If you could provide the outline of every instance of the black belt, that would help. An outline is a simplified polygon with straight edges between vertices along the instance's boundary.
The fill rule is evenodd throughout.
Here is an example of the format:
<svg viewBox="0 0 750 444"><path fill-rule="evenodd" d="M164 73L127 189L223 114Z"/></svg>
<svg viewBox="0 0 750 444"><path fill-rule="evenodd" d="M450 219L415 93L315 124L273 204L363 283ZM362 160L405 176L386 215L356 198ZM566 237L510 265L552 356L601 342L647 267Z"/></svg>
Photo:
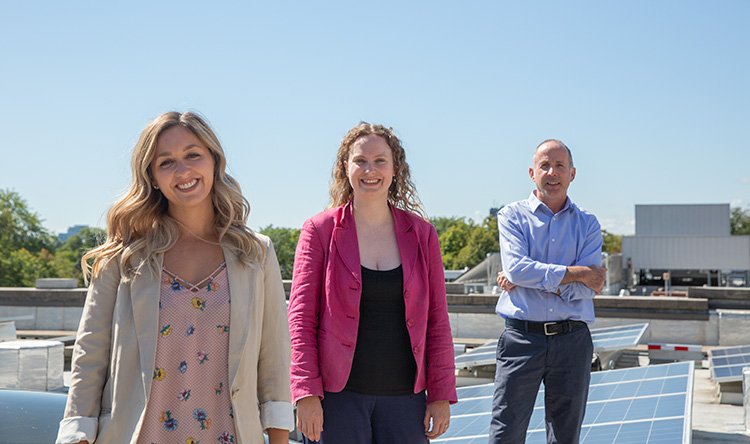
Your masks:
<svg viewBox="0 0 750 444"><path fill-rule="evenodd" d="M548 322L527 321L510 318L506 318L505 325L512 328L530 333L543 334L548 336L567 333L579 327L586 325L586 323L581 321L572 321L568 320L564 321Z"/></svg>

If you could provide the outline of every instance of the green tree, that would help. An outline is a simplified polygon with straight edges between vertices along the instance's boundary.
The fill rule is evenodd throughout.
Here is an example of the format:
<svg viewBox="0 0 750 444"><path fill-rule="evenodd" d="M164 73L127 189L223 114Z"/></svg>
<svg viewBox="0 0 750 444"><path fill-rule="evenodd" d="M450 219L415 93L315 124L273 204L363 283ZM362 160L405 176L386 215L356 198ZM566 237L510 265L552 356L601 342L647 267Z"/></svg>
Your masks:
<svg viewBox="0 0 750 444"><path fill-rule="evenodd" d="M23 248L33 253L37 253L44 249L48 251L54 251L58 243L57 239L47 230L42 226L39 216L30 210L25 200L17 193L13 191L0 189L0 254L5 255Z"/></svg>
<svg viewBox="0 0 750 444"><path fill-rule="evenodd" d="M296 229L281 227L276 227L270 225L260 229L261 233L271 238L277 255L283 279L291 279L293 271L295 250L300 236L300 229Z"/></svg>
<svg viewBox="0 0 750 444"><path fill-rule="evenodd" d="M431 220L432 224L438 223L441 227L442 234L439 234L443 263L446 269L460 269L473 266L485 258L488 253L499 251L497 220L495 216L489 216L480 224L475 224L473 221L455 217L449 218L436 218Z"/></svg>
<svg viewBox="0 0 750 444"><path fill-rule="evenodd" d="M34 286L36 278L45 277L59 277L64 276L63 268L53 255L58 243L57 239L47 230L42 226L40 218L37 214L30 210L26 202L18 193L8 190L0 190L0 287L7 287Z"/></svg>
<svg viewBox="0 0 750 444"><path fill-rule="evenodd" d="M439 237L444 233L453 225L464 219L454 216L452 217L434 217L429 219L429 220L435 228L438 236Z"/></svg>
<svg viewBox="0 0 750 444"><path fill-rule="evenodd" d="M49 277L66 277L58 262L55 261L55 257L45 249L35 253L30 252L24 248L21 248L3 256L0 260L0 287L34 287L36 283L36 278Z"/></svg>
<svg viewBox="0 0 750 444"><path fill-rule="evenodd" d="M100 228L90 227L85 227L75 235L68 238L64 244L58 248L55 254L55 259L61 272L67 277L75 278L79 280L79 285L84 286L81 264L82 257L85 252L102 244L106 239L106 230Z"/></svg>
<svg viewBox="0 0 750 444"><path fill-rule="evenodd" d="M607 231L602 229L603 242L602 251L610 254L617 253L621 253L622 235L618 235L610 233Z"/></svg>
<svg viewBox="0 0 750 444"><path fill-rule="evenodd" d="M745 209L738 207L734 207L731 211L730 221L731 233L733 235L750 235L750 209Z"/></svg>

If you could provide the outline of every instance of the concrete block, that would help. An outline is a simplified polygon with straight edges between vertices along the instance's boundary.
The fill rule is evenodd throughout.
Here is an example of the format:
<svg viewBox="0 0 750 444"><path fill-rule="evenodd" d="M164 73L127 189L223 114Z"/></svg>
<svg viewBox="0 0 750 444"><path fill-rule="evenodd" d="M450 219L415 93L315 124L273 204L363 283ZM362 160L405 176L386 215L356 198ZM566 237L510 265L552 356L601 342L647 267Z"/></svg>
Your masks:
<svg viewBox="0 0 750 444"><path fill-rule="evenodd" d="M456 313L449 313L449 322L451 327L451 331L452 337L457 338L455 337L460 337L458 334L458 321L459 323L458 314Z"/></svg>
<svg viewBox="0 0 750 444"><path fill-rule="evenodd" d="M7 320L15 319L16 329L23 330L34 329L36 324L35 318L36 318L36 307L20 306L0 306L0 318Z"/></svg>
<svg viewBox="0 0 750 444"><path fill-rule="evenodd" d="M650 320L649 329L653 342L682 343L711 345L707 339L709 336L707 329L711 326L707 321L686 320L670 320L662 319L660 320Z"/></svg>
<svg viewBox="0 0 750 444"><path fill-rule="evenodd" d="M19 364L18 368L19 388L30 390L46 391L47 386L47 363L48 353L47 348L35 345L34 346L24 345L19 350Z"/></svg>
<svg viewBox="0 0 750 444"><path fill-rule="evenodd" d="M50 390L57 390L63 387L64 346L60 341L18 340L0 343L0 388L8 388L43 391Z"/></svg>
<svg viewBox="0 0 750 444"><path fill-rule="evenodd" d="M36 324L35 329L40 330L62 330L64 325L63 318L63 307L36 307Z"/></svg>
<svg viewBox="0 0 750 444"><path fill-rule="evenodd" d="M744 417L745 431L750 433L750 367L744 367L743 370L743 395Z"/></svg>
<svg viewBox="0 0 750 444"><path fill-rule="evenodd" d="M719 318L719 333L720 341L718 345L725 346L745 345L748 341L748 337L750 337L750 311L746 310L725 310L721 309L717 311Z"/></svg>
<svg viewBox="0 0 750 444"><path fill-rule="evenodd" d="M0 341L7 341L16 339L16 330L14 321L0 321Z"/></svg>
<svg viewBox="0 0 750 444"><path fill-rule="evenodd" d="M504 329L504 324L501 317L494 313L454 313L458 319L455 337L470 338L477 338L496 339Z"/></svg>
<svg viewBox="0 0 750 444"><path fill-rule="evenodd" d="M446 286L446 293L449 294L464 294L465 292L465 287L463 283L454 282L450 282L445 284Z"/></svg>
<svg viewBox="0 0 750 444"><path fill-rule="evenodd" d="M19 388L18 372L19 358L20 358L19 353L20 346L16 346L8 345L8 342L2 342L0 345L0 388L15 389Z"/></svg>
<svg viewBox="0 0 750 444"><path fill-rule="evenodd" d="M83 307L63 307L63 330L77 331L83 311Z"/></svg>
<svg viewBox="0 0 750 444"><path fill-rule="evenodd" d="M49 391L60 390L64 385L64 370L65 356L64 358L65 347L62 342L52 341L47 342L57 342L56 344L50 345L47 349L47 361L46 390Z"/></svg>
<svg viewBox="0 0 750 444"><path fill-rule="evenodd" d="M739 406L743 405L743 392L742 381L730 381L728 382L722 382L718 383L718 389L719 403L724 404L729 404Z"/></svg>
<svg viewBox="0 0 750 444"><path fill-rule="evenodd" d="M35 280L35 285L37 289L73 289L78 287L78 282L76 279L58 278L40 278Z"/></svg>

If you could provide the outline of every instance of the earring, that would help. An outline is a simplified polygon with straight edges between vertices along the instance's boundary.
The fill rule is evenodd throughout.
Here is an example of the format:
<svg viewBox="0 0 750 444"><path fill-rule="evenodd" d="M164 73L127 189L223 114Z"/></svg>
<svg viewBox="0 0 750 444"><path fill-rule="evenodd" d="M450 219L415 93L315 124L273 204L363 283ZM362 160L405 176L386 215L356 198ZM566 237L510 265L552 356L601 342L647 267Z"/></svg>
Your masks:
<svg viewBox="0 0 750 444"><path fill-rule="evenodd" d="M158 186L154 184L153 187L155 190L159 190L159 187Z"/></svg>

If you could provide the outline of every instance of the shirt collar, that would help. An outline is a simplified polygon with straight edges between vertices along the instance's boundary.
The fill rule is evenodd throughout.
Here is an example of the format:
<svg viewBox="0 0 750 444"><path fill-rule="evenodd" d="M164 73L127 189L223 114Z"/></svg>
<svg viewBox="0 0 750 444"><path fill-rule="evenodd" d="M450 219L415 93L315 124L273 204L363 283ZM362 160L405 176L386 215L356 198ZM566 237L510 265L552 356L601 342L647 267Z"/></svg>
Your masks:
<svg viewBox="0 0 750 444"><path fill-rule="evenodd" d="M544 206L551 214L551 211L542 201L538 199L533 190L529 195L528 201L530 208L532 212L536 212L540 206ZM564 206L560 211L561 213L569 209L573 204L569 196L566 198L566 202Z"/></svg>

